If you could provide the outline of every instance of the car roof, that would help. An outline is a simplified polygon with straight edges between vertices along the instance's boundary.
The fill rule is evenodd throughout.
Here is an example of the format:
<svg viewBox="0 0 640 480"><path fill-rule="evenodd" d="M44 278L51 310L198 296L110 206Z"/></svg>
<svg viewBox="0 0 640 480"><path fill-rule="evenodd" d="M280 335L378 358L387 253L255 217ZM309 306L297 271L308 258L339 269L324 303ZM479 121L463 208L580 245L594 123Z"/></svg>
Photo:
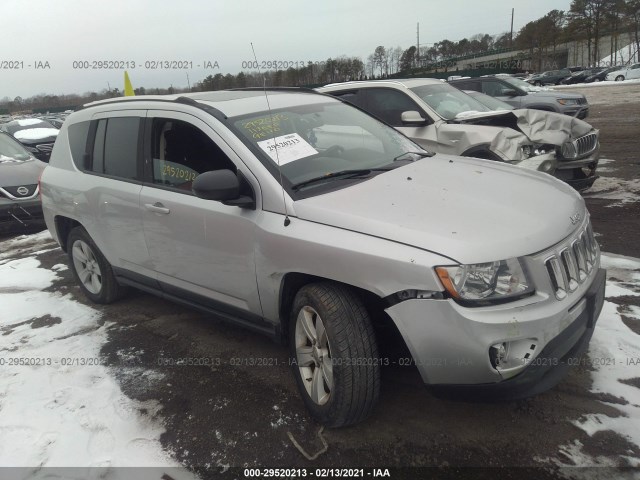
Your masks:
<svg viewBox="0 0 640 480"><path fill-rule="evenodd" d="M336 88L338 87L343 88L368 88L384 86L399 87L411 88L421 86L439 84L443 83L442 80L433 78L409 78L407 79L395 79L375 80L353 81L329 84L318 88L319 91L323 91L323 89Z"/></svg>
<svg viewBox="0 0 640 480"><path fill-rule="evenodd" d="M157 102L173 102L192 105L200 108L207 107L214 108L215 112L227 117L234 117L264 111L291 107L302 104L339 102L334 98L309 89L297 88L250 88L246 89L225 90L167 95L148 95L124 97L102 100L85 104L82 109L89 108L114 105L135 105L141 108L147 108L145 104Z"/></svg>

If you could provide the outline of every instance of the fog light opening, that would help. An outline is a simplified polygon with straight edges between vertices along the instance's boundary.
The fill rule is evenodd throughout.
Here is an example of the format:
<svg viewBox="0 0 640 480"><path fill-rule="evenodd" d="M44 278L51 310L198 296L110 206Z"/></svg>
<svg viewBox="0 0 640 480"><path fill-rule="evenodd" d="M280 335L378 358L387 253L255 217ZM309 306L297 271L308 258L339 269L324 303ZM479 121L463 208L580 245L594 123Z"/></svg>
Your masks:
<svg viewBox="0 0 640 480"><path fill-rule="evenodd" d="M503 364L507 361L508 352L507 348L506 343L501 343L495 344L490 347L489 352L490 361L493 368L497 369Z"/></svg>

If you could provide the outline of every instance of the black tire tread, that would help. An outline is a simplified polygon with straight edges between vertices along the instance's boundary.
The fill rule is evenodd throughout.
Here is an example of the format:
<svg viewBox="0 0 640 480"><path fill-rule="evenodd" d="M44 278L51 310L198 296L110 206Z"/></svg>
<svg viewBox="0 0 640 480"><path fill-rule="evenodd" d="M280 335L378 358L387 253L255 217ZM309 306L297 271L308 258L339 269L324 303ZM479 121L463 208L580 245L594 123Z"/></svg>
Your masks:
<svg viewBox="0 0 640 480"><path fill-rule="evenodd" d="M334 335L331 346L333 358L368 359L377 359L378 351L374 330L369 319L369 315L362 301L346 286L337 283L323 282L304 286L298 295L307 295L320 301L329 316L324 322L331 322ZM354 365L341 371L347 376L342 383L343 392L335 392L338 403L333 406L335 415L330 418L322 419L324 424L330 427L338 427L350 425L360 422L370 415L379 398L380 384L380 368L378 363L373 361L369 364L365 361L360 365Z"/></svg>

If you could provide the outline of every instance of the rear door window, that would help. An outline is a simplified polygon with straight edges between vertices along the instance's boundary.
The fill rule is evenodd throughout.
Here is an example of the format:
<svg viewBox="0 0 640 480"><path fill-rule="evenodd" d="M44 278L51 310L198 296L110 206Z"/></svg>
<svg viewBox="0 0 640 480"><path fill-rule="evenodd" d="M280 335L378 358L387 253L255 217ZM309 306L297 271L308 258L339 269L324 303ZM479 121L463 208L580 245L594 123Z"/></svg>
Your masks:
<svg viewBox="0 0 640 480"><path fill-rule="evenodd" d="M115 117L111 118L98 120L92 154L92 162L90 170L99 174L103 174L129 180L134 180L138 178L138 154L140 146L139 140L140 136L141 121L140 117Z"/></svg>

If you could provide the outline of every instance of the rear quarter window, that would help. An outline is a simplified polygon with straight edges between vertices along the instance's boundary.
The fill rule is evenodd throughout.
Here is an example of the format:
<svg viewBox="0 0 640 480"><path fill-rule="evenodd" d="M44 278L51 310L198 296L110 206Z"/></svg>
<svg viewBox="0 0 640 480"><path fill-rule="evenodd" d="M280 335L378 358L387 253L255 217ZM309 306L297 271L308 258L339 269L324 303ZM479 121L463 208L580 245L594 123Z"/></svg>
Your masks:
<svg viewBox="0 0 640 480"><path fill-rule="evenodd" d="M87 142L90 125L90 121L86 121L73 124L69 126L68 131L69 144L72 157L72 159L77 168L84 171L87 167L84 161L85 156L87 152Z"/></svg>

